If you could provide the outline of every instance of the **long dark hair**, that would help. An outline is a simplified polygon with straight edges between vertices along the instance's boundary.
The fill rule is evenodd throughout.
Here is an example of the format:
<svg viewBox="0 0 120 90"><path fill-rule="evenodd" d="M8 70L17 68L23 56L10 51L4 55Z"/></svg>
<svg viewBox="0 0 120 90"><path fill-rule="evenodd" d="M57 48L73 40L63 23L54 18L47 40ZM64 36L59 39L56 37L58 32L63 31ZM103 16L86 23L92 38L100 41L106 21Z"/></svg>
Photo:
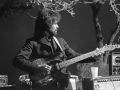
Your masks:
<svg viewBox="0 0 120 90"><path fill-rule="evenodd" d="M45 31L49 29L56 20L58 21L56 22L59 22L61 18L61 15L57 12L45 9L43 9L39 11L37 15L37 18L35 24L35 30L34 35L35 37L42 36L43 36Z"/></svg>

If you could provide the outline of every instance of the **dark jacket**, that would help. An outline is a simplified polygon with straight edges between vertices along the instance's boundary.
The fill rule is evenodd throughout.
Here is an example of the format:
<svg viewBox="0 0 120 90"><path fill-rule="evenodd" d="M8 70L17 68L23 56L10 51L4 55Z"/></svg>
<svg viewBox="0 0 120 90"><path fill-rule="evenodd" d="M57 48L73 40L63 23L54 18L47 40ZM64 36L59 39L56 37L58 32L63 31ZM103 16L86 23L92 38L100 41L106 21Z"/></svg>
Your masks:
<svg viewBox="0 0 120 90"><path fill-rule="evenodd" d="M32 61L36 60L34 59L43 58L49 58L53 56L54 56L55 53L60 51L60 49L58 45L54 42L53 45L54 43L53 48L51 45L49 41L44 37L38 40L33 37L34 38L31 38L27 39L25 44L21 49L14 59L12 63L12 65L30 74L34 74L37 67L36 64L32 63ZM67 44L63 38L57 37L58 40L64 52L67 57L67 59L69 59L79 55L79 54L74 51L74 50L70 48L68 44Z"/></svg>

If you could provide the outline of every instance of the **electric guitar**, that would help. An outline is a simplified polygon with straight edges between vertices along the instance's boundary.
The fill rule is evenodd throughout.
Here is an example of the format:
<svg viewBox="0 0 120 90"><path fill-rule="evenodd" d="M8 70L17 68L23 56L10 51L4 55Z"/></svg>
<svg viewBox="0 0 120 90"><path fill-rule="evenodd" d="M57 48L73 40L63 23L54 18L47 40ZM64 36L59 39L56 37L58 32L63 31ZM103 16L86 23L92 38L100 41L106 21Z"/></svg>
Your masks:
<svg viewBox="0 0 120 90"><path fill-rule="evenodd" d="M38 64L38 65L45 64L50 65L51 67L51 69L49 73L43 73L38 71L37 73L36 71L36 74L31 76L30 78L40 85L41 86L45 86L53 83L56 79L61 78L65 78L69 77L69 73L66 73L66 72L65 68L69 66L70 65L85 59L91 57L91 56L93 57L97 55L101 52L115 50L113 49L120 48L120 45L106 45L104 46L98 50L96 50L89 52L85 54L83 54L74 58L64 61L60 60L62 59L60 58L59 57L60 54L57 55L48 61L44 59L38 59L32 62Z"/></svg>

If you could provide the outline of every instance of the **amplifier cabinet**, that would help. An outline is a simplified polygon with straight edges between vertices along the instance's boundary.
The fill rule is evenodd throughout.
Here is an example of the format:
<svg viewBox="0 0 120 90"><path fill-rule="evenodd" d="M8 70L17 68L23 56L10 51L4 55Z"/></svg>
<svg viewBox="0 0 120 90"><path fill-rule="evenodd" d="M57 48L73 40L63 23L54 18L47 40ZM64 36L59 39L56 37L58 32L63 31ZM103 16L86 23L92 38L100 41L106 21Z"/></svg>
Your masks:
<svg viewBox="0 0 120 90"><path fill-rule="evenodd" d="M107 77L101 77L93 79L94 78L83 78L82 80L82 84L83 90L120 90L120 76L111 76Z"/></svg>
<svg viewBox="0 0 120 90"><path fill-rule="evenodd" d="M110 65L111 69L109 70L112 70L112 75L120 75L120 52L112 52L112 58L111 67Z"/></svg>

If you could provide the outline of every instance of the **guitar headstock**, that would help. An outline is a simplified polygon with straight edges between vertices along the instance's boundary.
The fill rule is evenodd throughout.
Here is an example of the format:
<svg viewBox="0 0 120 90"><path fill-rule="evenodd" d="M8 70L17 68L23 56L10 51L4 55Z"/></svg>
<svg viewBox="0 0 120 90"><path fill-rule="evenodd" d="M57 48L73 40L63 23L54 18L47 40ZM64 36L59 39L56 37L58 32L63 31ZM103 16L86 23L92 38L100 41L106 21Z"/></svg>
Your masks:
<svg viewBox="0 0 120 90"><path fill-rule="evenodd" d="M120 45L119 44L109 45L106 44L105 47L104 45L102 49L105 51L111 51L117 48L120 48Z"/></svg>
<svg viewBox="0 0 120 90"><path fill-rule="evenodd" d="M93 56L96 55L97 56L102 54L106 51L111 51L117 48L120 48L120 45L119 44L109 45L106 44L106 45L99 49L99 48L96 49Z"/></svg>

